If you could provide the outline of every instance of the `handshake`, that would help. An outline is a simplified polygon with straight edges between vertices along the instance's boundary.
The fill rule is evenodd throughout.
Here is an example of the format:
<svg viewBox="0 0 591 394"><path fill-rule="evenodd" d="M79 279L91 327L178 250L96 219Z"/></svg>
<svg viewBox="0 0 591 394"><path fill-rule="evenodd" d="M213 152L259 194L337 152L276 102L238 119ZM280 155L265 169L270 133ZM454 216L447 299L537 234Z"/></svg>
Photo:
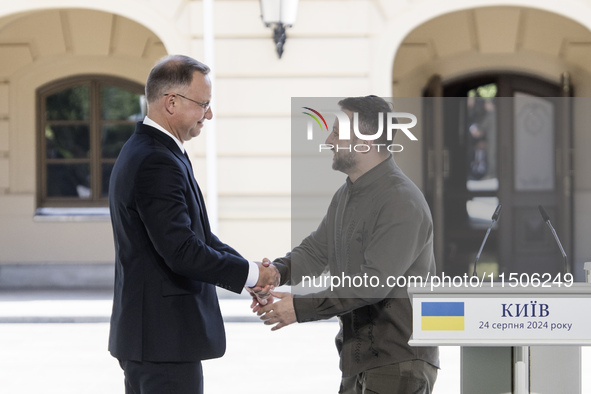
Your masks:
<svg viewBox="0 0 591 394"><path fill-rule="evenodd" d="M274 292L275 287L279 286L281 277L279 272L275 266L271 264L270 260L265 258L262 262L257 262L259 269L259 278L257 284L253 287L246 287L253 300L251 307L254 313L258 314L265 325L274 325L272 332L293 323L297 321L292 297L290 293ZM276 297L279 301L274 301Z"/></svg>
<svg viewBox="0 0 591 394"><path fill-rule="evenodd" d="M272 264L268 258L264 258L262 262L256 262L259 268L259 277L255 286L246 288L253 298L256 298L261 305L266 305L268 299L271 295L271 291L280 284L280 274L276 267Z"/></svg>

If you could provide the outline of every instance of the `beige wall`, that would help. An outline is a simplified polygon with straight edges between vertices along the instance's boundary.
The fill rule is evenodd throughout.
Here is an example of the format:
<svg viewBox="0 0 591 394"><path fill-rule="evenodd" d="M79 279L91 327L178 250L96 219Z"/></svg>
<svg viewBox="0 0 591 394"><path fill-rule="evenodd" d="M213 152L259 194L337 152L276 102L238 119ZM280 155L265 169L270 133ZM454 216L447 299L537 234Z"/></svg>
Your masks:
<svg viewBox="0 0 591 394"><path fill-rule="evenodd" d="M371 54L370 33L376 7L367 1L349 1L345 7L340 7L337 18L334 13L335 1L300 1L296 26L288 30L288 37L283 57L278 60L270 32L261 22L259 1L215 1L215 64L216 80L215 84L218 150L220 236L250 259L257 259L282 255L290 249L291 209L290 109L292 96L336 96L369 94L369 66ZM192 144L199 181L207 188L205 180L205 137ZM192 29L197 50L202 50L202 27ZM197 1L192 8L194 21L200 18L201 4Z"/></svg>
<svg viewBox="0 0 591 394"><path fill-rule="evenodd" d="M462 76L490 71L505 71L528 74L559 84L561 73L569 72L576 96L573 117L575 169L574 186L574 213L575 255L570 257L582 270L582 262L591 260L591 246L584 237L591 229L588 223L591 218L591 177L586 170L591 168L591 157L587 153L591 148L589 108L591 100L581 98L591 97L591 33L589 21L577 21L561 15L565 7L561 6L551 12L537 8L546 6L541 3L531 7L491 7L462 9L436 17L415 28L404 37L397 52L391 74L394 97L420 96L430 76L440 74L444 83ZM422 184L422 172L414 172L414 179ZM421 155L423 150L419 147L414 153ZM401 159L400 166L411 164Z"/></svg>
<svg viewBox="0 0 591 394"><path fill-rule="evenodd" d="M219 236L252 259L283 254L290 248L290 101L292 96L343 95L369 94L369 31L375 13L373 4L365 1L350 1L340 12L340 18L327 18L334 8L335 1L301 1L297 26L291 29L283 58L277 59L270 31L260 21L259 1L215 1L215 55L216 133L218 141ZM33 11L35 4L26 2L11 8L32 11L0 19L0 52L11 62L0 65L0 128L0 198L2 223L0 233L0 263L31 262L97 262L114 260L109 221L76 219L63 222L34 218L36 177L35 90L47 82L71 75L89 73L110 74L143 82L155 60L167 52L182 52L203 60L203 20L201 2L182 1L164 2L159 1L143 2L140 12L132 13L136 1L102 2L85 10L60 7L60 1L51 2L57 9ZM206 134L189 145L198 179L207 194L205 151ZM0 16L7 10L0 7Z"/></svg>
<svg viewBox="0 0 591 394"><path fill-rule="evenodd" d="M523 33L522 14L506 7L487 10L465 11L474 7L474 0L439 1L373 0L300 0L297 22L289 31L283 59L277 59L270 31L260 21L259 0L215 0L215 85L216 105L213 109L217 120L220 237L252 259L282 254L290 248L290 99L299 96L348 96L374 94L418 97L429 76L438 72L446 79L491 68L521 70L556 81L563 70L570 71L579 96L588 96L591 90L588 66L591 54L587 41L590 6L576 0L504 1L504 5L544 9L549 12L529 11L543 21L547 17L555 22L545 43L561 31L572 40L566 50L550 53L526 33L520 44L511 38ZM154 61L166 53L184 53L204 59L202 2L182 0L104 0L100 2L79 2L79 9L71 10L71 1L46 0L41 7L36 0L1 3L0 9L0 263L53 261L66 262L105 262L114 260L109 221L54 222L34 220L36 175L35 128L35 89L50 81L74 74L98 73L115 75L143 83ZM591 178L584 169L591 168L591 158L585 153L591 145L586 128L588 111L575 112L576 134L576 259L591 259L591 248L585 240L591 217ZM405 152L396 158L400 165L421 187L422 159L421 133L418 144L405 146ZM197 178L207 193L206 160L205 135L189 143ZM456 31L442 31L439 16L457 11ZM465 28L476 29L480 42L465 36ZM495 5L495 1L480 1L481 6ZM509 25L495 26L492 19ZM501 36L494 35L495 29L503 31ZM489 21L487 11L496 15ZM428 40L436 34L440 40Z"/></svg>
<svg viewBox="0 0 591 394"><path fill-rule="evenodd" d="M34 218L36 199L36 89L48 82L78 74L104 74L117 76L143 83L154 61L165 54L162 42L149 30L127 19L107 13L85 10L51 10L28 13L3 24L0 33L0 50L2 57L0 70L0 141L0 263L31 262L100 262L113 261L113 244L110 223L106 220L80 220L72 221L41 220Z"/></svg>

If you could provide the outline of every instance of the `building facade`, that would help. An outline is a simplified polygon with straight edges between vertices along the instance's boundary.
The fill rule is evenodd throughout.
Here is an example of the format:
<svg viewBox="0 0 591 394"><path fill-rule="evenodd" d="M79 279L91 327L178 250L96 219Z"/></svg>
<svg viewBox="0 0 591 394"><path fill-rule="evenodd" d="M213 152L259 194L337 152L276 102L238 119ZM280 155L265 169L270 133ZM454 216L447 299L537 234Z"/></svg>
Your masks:
<svg viewBox="0 0 591 394"><path fill-rule="evenodd" d="M482 230L458 225L454 209L464 209L477 198L495 198L505 205L506 227L497 228L491 260L496 270L509 269L508 259L522 259L518 270L531 272L537 255L517 256L548 242L547 235L529 239L523 222L535 233L543 223L531 217L538 204L547 205L566 241L573 272L582 279L582 263L591 259L591 245L586 239L591 230L591 158L585 151L591 147L589 96L591 92L591 4L582 0L441 1L437 0L300 0L296 24L289 30L284 55L278 60L270 31L261 21L259 0L214 0L211 15L200 0L106 0L99 2L55 0L41 1L25 0L0 4L0 282L2 286L89 284L107 284L114 257L111 227L105 207L105 184L118 144L125 139L133 120L141 117L141 90L152 65L165 54L185 54L210 63L214 72L215 124L188 146L198 179L206 194L216 195L212 208L220 238L251 259L281 255L291 248L290 231L291 172L290 123L292 97L338 97L374 94L385 97L464 97L459 105L471 105L472 96L490 103L492 97L573 97L552 107L553 134L543 146L552 153L551 170L555 179L545 186L519 186L519 148L515 130L498 122L517 108L502 110L503 100L494 101L498 135L496 151L488 151L488 169L497 165L496 186L484 191L471 188L466 171L455 171L473 151L453 138L448 128L429 127L428 117L436 124L454 122L429 106L416 107L423 121L416 130L419 140L395 156L400 167L422 188L431 203L437 231L439 269L464 273L473 253L457 245L471 244L477 251ZM207 145L208 131L216 134L216 145ZM67 113L59 111L65 107L76 109ZM211 31L213 46L206 40Z"/></svg>

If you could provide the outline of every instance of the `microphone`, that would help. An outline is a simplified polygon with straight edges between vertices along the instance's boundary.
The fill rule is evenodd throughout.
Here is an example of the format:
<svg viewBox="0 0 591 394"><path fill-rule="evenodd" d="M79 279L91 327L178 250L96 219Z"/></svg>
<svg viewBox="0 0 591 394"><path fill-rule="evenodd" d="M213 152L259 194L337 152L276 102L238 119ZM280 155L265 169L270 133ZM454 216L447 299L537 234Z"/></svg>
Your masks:
<svg viewBox="0 0 591 394"><path fill-rule="evenodd" d="M473 272L472 276L477 276L477 270L476 272L477 263L481 255L484 246L487 240L492 228L494 224L498 219L502 208L502 204L498 204L492 216L490 225L486 233L482 243L479 251L476 257L474 264Z"/></svg>
<svg viewBox="0 0 591 394"><path fill-rule="evenodd" d="M547 224L551 226L550 219L549 215L547 213L544 208L540 205L538 205L538 208L541 215L543 219Z"/></svg>
<svg viewBox="0 0 591 394"><path fill-rule="evenodd" d="M495 210L491 218L493 222L496 222L498 219L499 218L502 207L502 206L500 203Z"/></svg>
<svg viewBox="0 0 591 394"><path fill-rule="evenodd" d="M567 256L561 243L556 232L556 231L551 223L549 215L547 213L544 208L540 205L538 205L538 208L541 215L543 219L549 227L560 250L564 260L564 274L568 273L568 267Z"/></svg>

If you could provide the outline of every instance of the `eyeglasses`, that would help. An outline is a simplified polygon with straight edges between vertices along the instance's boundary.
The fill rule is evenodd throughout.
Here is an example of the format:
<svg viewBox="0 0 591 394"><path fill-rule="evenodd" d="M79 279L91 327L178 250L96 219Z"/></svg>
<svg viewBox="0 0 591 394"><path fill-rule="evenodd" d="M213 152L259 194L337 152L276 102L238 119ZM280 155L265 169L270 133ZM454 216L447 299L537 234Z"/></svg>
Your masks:
<svg viewBox="0 0 591 394"><path fill-rule="evenodd" d="M180 94L176 93L167 93L163 95L166 96L171 95L173 94L190 101L195 103L202 107L205 112L207 112L210 107L210 102L204 103L194 100Z"/></svg>

